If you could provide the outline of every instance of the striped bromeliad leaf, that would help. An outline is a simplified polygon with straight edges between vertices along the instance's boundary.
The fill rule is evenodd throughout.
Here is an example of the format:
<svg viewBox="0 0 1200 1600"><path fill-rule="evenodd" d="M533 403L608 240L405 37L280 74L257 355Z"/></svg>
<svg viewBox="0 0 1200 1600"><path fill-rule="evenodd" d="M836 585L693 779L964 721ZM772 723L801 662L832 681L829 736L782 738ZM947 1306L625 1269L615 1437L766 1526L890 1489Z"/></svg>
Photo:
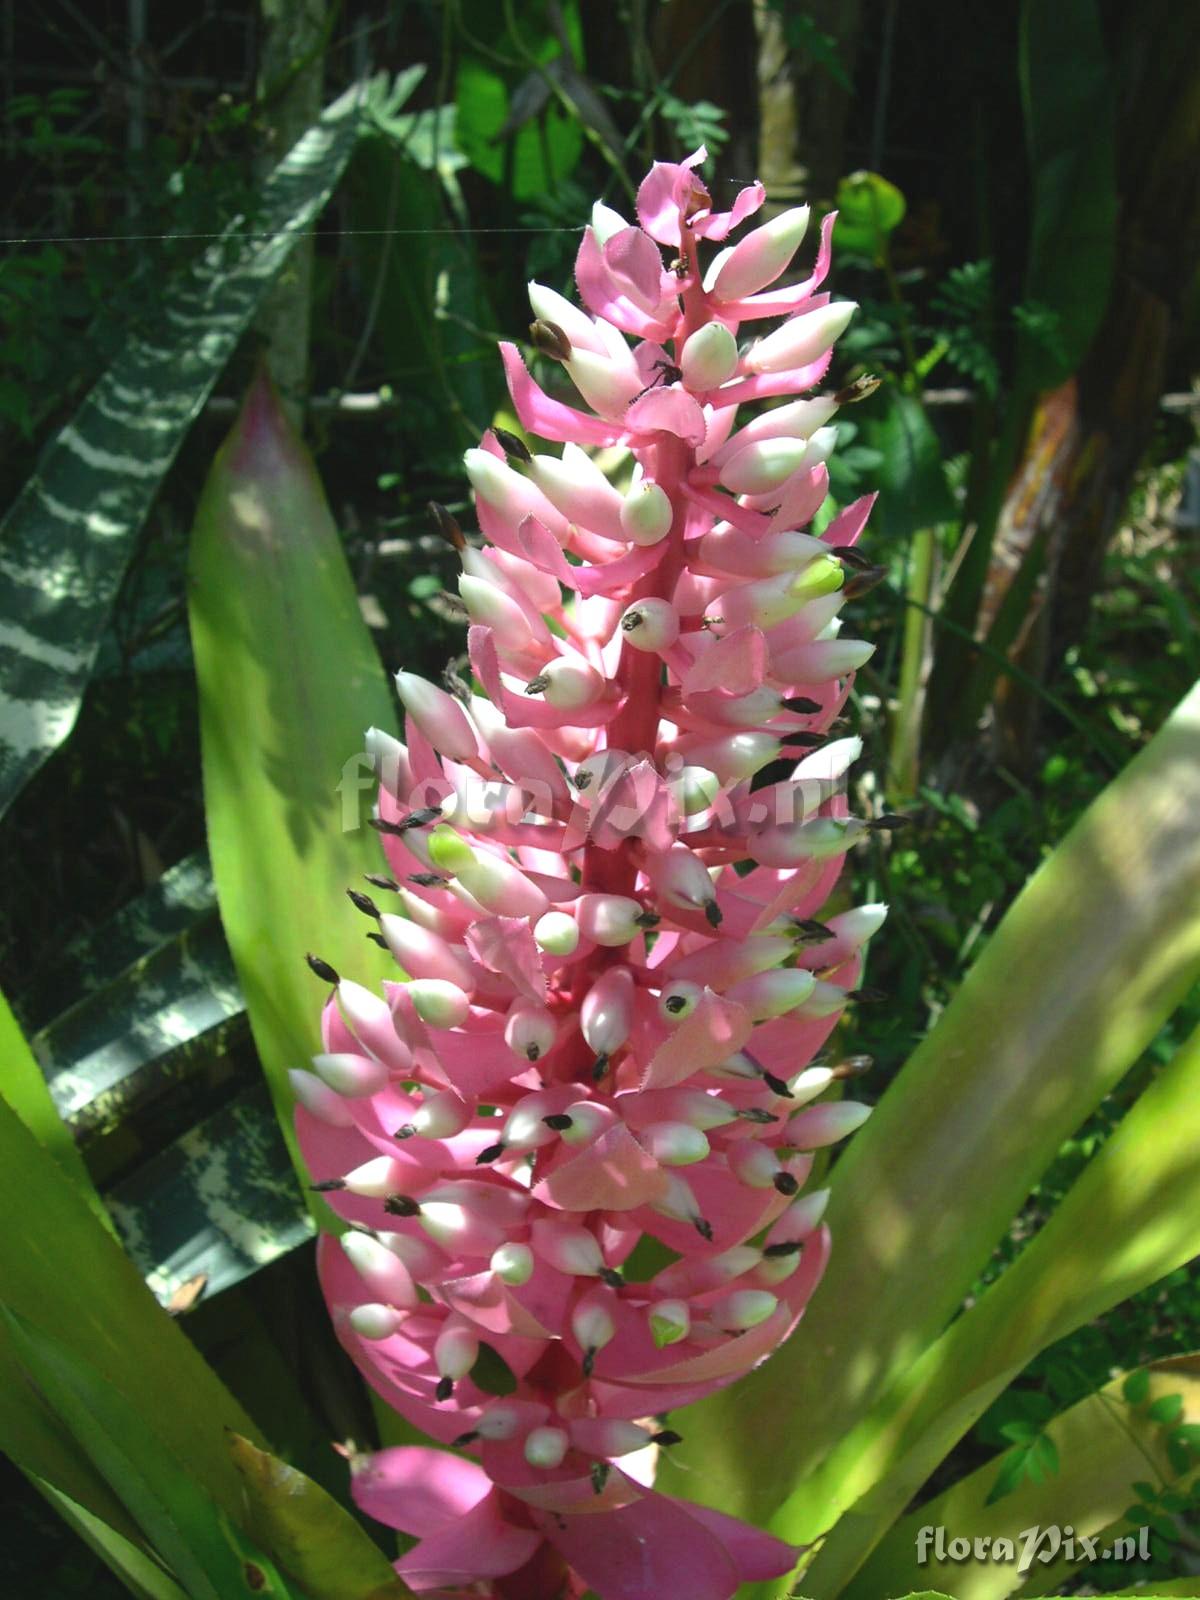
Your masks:
<svg viewBox="0 0 1200 1600"><path fill-rule="evenodd" d="M338 181L355 144L367 90L360 84L333 103L265 180L250 232L245 217L232 218L226 230L184 274L169 283L151 327L133 337L49 447L0 526L0 811L8 805L24 783L70 732L135 538L188 430L297 238L310 227Z"/></svg>

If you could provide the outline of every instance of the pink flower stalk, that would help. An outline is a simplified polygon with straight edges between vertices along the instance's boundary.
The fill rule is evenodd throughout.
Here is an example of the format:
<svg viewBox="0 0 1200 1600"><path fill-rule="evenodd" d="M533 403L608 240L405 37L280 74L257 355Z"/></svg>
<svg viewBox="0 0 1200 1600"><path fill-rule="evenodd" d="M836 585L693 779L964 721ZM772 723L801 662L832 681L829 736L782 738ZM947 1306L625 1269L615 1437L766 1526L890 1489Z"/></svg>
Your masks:
<svg viewBox="0 0 1200 1600"><path fill-rule="evenodd" d="M353 895L409 977L376 995L312 960L332 985L315 1072L295 1072L298 1134L312 1173L352 1231L320 1244L320 1275L342 1344L379 1395L432 1439L466 1453L396 1448L354 1462L353 1494L369 1514L420 1539L396 1567L414 1591L542 1600L593 1590L605 1600L725 1600L741 1583L786 1573L797 1552L763 1533L652 1488L657 1454L679 1440L661 1417L731 1382L766 1358L795 1328L828 1258L823 1191L806 1191L814 1151L848 1135L867 1115L857 1102L813 1102L853 1065L812 1064L855 990L863 945L884 919L879 905L817 921L849 848L874 825L849 815L843 781L860 741L828 737L870 647L839 634L840 608L878 574L854 552L871 499L844 509L819 538L801 531L825 499L832 416L859 390L795 399L735 426L742 403L813 391L854 308L819 291L829 267L831 216L809 278L778 289L806 228L807 209L787 212L700 261L763 204L758 183L717 214L695 171L703 151L681 165L657 164L640 187L637 227L598 205L575 268L584 309L533 283L534 344L562 364L588 410L546 395L511 344L501 346L514 406L527 433L564 444L557 455L490 431L466 459L486 548L461 548L474 687L448 692L401 671L407 742L368 736L382 778L377 818L402 913ZM754 786L763 769L803 753L786 778ZM742 323L783 317L771 333L738 341Z"/></svg>

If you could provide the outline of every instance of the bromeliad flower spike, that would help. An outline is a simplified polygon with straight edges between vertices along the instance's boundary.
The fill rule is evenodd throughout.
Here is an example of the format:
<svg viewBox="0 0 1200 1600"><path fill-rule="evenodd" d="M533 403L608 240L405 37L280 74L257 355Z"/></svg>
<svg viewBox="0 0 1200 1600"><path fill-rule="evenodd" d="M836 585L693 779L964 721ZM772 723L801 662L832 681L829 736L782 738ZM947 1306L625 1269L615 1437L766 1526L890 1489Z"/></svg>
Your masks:
<svg viewBox="0 0 1200 1600"><path fill-rule="evenodd" d="M826 496L834 412L860 392L821 392L833 345L855 308L824 293L833 218L826 219L812 275L780 288L809 218L797 209L724 243L765 199L757 183L720 214L696 173L703 151L681 165L656 164L638 191L638 227L597 204L575 267L584 309L532 283L533 345L562 366L589 410L550 397L511 344L501 347L514 406L527 435L561 444L561 454L494 431L465 456L485 546L469 545L440 514L461 552L473 683L447 691L401 671L407 743L369 735L381 778L377 822L393 875L352 896L409 977L376 994L312 961L332 986L313 1072L294 1072L299 1136L313 1176L352 1229L320 1246L322 1284L344 1347L384 1400L446 1449L391 1448L353 1462L353 1495L367 1513L418 1538L397 1569L415 1592L547 1600L593 1592L604 1600L725 1600L741 1583L786 1573L797 1552L756 1529L653 1490L656 1459L677 1440L675 1412L761 1363L795 1328L828 1258L822 1192L805 1189L814 1154L863 1122L863 1105L817 1098L859 1063L812 1064L855 990L863 945L884 918L878 905L819 920L848 848L875 824L850 816L843 781L860 741L828 737L870 647L840 635L841 607L876 574L854 550L871 502L851 504L817 537L804 531ZM737 425L743 405L795 397ZM668 1265L642 1270L647 1236Z"/></svg>

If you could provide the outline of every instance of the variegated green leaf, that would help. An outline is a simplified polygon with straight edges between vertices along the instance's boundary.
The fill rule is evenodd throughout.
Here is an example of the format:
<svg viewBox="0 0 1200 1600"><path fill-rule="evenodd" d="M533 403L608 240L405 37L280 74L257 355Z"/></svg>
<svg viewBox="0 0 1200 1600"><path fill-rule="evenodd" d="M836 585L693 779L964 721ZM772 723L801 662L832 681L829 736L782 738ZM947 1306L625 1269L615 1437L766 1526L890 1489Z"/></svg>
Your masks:
<svg viewBox="0 0 1200 1600"><path fill-rule="evenodd" d="M196 1125L113 1188L105 1198L127 1250L154 1293L164 1302L185 1282L203 1273L207 1297L230 1287L309 1239L313 1231L265 1086L257 1084Z"/></svg>
<svg viewBox="0 0 1200 1600"><path fill-rule="evenodd" d="M199 851L175 863L151 886L94 929L66 942L43 979L22 990L21 1009L34 1032L45 1028L66 1011L64 996L74 1006L108 985L137 962L153 954L173 938L188 931L216 911L216 893L206 852Z"/></svg>
<svg viewBox="0 0 1200 1600"><path fill-rule="evenodd" d="M266 179L253 220L237 216L185 275L169 284L150 330L132 337L71 420L52 441L0 528L0 811L70 731L133 541L191 424L295 241L322 209L346 165L359 129L365 86L359 85L335 101Z"/></svg>
<svg viewBox="0 0 1200 1600"><path fill-rule="evenodd" d="M204 1053L214 1049L213 1033L239 1017L245 1008L217 914L211 911L62 1014L32 1039L60 1114L82 1133L98 1134L115 1128L134 1105L167 1090L188 1074L197 1047Z"/></svg>

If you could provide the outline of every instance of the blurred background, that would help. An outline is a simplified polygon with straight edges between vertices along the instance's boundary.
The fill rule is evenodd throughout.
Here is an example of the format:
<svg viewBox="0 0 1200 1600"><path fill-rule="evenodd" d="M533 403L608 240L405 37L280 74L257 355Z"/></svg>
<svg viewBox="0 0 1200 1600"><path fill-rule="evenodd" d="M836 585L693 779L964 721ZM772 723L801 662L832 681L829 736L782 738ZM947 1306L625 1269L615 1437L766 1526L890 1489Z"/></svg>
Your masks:
<svg viewBox="0 0 1200 1600"><path fill-rule="evenodd" d="M863 307L839 348L845 380L870 371L884 380L870 401L842 413L831 479L838 504L879 488L868 547L888 576L858 607L859 627L878 647L853 697L877 804L912 821L858 857L857 897L890 902L889 936L873 949L868 982L888 999L860 1012L846 1046L875 1058L874 1097L926 1032L1026 878L1200 675L1200 446L1200 9L1159 0L1006 0L984 7L925 0L344 0L197 0L186 12L140 0L0 0L3 81L0 120L0 504L14 508L2 538L27 539L20 512L70 418L129 343L157 326L166 458L134 466L146 503L115 566L95 528L64 525L78 579L97 599L62 621L83 659L75 725L6 782L0 826L0 978L137 1262L238 1392L255 1392L278 1441L323 1482L341 1480L325 1440L372 1427L331 1341L312 1279L310 1235L255 1060L207 869L195 681L187 623L186 548L201 484L257 362L265 359L316 460L379 659L435 677L464 649L464 620L443 592L457 565L424 511L432 498L471 520L459 459L507 405L494 343L526 334L528 277L568 290L581 225L597 197L627 215L647 164L707 146L714 197L761 176L772 208L838 209L833 290ZM171 290L195 262L277 227L267 175L339 93L386 73L331 196L202 385L172 393ZM1120 1369L1188 1347L1200 1313L1200 1277L1190 1268L1045 1354L955 1453L956 1472ZM23 1495L0 1557L0 1592L17 1596L122 1593L80 1545L46 1558L51 1514ZM1011 1258L1200 1014L1193 1002L1061 1154L992 1266ZM186 348L224 338L218 299L192 296ZM1145 1571L1116 1570L1112 1583L1178 1571L1163 1544ZM24 619L8 581L0 584L0 635Z"/></svg>

